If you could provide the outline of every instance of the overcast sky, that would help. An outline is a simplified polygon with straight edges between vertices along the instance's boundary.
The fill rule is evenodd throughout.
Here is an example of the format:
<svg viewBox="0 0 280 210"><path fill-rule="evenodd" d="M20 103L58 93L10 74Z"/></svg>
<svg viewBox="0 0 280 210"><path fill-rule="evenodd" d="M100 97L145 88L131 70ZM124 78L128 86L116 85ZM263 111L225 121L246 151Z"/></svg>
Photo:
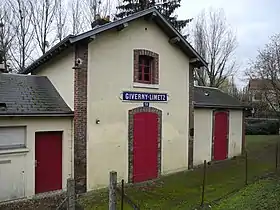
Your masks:
<svg viewBox="0 0 280 210"><path fill-rule="evenodd" d="M270 36L276 33L280 33L280 0L237 0L233 1L227 0L193 0L195 1L182 0L180 9L178 9L177 13L180 19L193 17L194 19L203 9L214 8L220 8L224 9L228 22L235 31L237 32L238 46L236 53L240 67L240 71L243 71L250 59L253 59L256 55L258 49L263 47L268 41ZM243 74L240 72L236 78L239 87L244 85L244 81L242 79Z"/></svg>

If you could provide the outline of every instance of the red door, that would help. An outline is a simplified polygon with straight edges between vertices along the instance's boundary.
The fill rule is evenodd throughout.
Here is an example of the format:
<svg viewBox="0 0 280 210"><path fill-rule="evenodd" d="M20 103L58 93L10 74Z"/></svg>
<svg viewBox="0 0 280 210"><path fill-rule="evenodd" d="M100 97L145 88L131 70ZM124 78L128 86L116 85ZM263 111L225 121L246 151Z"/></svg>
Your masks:
<svg viewBox="0 0 280 210"><path fill-rule="evenodd" d="M52 191L62 189L62 132L36 132L35 137L35 193L40 193Z"/></svg>
<svg viewBox="0 0 280 210"><path fill-rule="evenodd" d="M228 150L228 113L226 112L215 112L214 117L214 139L213 158L215 160L224 160L227 158Z"/></svg>
<svg viewBox="0 0 280 210"><path fill-rule="evenodd" d="M158 128L158 116L156 113L144 112L141 113L136 113L134 116L134 126L133 133L134 137L133 146L133 182L140 182L148 180L158 178L158 146L157 142L159 129Z"/></svg>

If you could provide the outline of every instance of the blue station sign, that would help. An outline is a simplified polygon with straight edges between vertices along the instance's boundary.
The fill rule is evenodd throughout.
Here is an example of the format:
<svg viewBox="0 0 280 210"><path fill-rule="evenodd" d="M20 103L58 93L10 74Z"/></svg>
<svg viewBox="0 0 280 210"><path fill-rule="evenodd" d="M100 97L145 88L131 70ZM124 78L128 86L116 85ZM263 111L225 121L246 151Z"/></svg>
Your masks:
<svg viewBox="0 0 280 210"><path fill-rule="evenodd" d="M125 101L141 101L158 102L167 102L168 100L168 94L166 93L150 93L138 92L124 91L122 95L122 99Z"/></svg>

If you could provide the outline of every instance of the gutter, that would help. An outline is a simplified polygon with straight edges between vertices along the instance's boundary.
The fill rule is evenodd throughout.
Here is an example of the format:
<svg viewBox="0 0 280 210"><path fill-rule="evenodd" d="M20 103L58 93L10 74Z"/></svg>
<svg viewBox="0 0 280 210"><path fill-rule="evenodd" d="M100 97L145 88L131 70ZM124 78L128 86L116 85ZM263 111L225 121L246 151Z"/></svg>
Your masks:
<svg viewBox="0 0 280 210"><path fill-rule="evenodd" d="M71 112L51 113L4 113L0 113L0 117L72 117L74 116L74 112L72 110Z"/></svg>
<svg viewBox="0 0 280 210"><path fill-rule="evenodd" d="M229 105L213 104L206 104L194 103L194 107L197 108L213 108L228 109L243 109L250 108L250 106L242 105Z"/></svg>

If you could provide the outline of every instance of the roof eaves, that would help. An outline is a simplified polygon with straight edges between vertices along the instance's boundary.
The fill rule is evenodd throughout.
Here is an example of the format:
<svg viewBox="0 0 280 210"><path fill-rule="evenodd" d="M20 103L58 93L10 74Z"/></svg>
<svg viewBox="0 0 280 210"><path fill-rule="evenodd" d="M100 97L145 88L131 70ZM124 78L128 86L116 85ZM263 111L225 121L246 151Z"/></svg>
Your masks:
<svg viewBox="0 0 280 210"><path fill-rule="evenodd" d="M80 41L89 37L103 32L107 30L111 29L120 25L127 22L130 22L138 18L149 14L153 12L157 13L158 16L159 14L159 13L153 6L152 8L138 12L125 18L111 22L108 23L96 28L71 38L70 42L73 43Z"/></svg>
<svg viewBox="0 0 280 210"><path fill-rule="evenodd" d="M241 109L248 108L248 106L242 105L231 105L221 104L217 104L201 103L194 103L194 107L197 108L214 108L229 109Z"/></svg>
<svg viewBox="0 0 280 210"><path fill-rule="evenodd" d="M71 38L75 37L73 36L75 35L68 35L68 36L64 38L61 42L58 43L49 50L44 54L36 60L30 65L23 70L24 71L19 72L19 74L28 74L32 72L36 67L44 63L51 58L56 54L60 52L69 46Z"/></svg>
<svg viewBox="0 0 280 210"><path fill-rule="evenodd" d="M72 111L68 111L70 112L48 112L26 113L0 113L0 117L72 117L74 116L74 112Z"/></svg>
<svg viewBox="0 0 280 210"><path fill-rule="evenodd" d="M106 24L90 31L84 33L70 39L70 42L73 43L77 42L108 30L118 26L125 23L129 22L152 13L155 13L160 19L169 29L173 31L174 34L180 38L181 43L189 49L196 59L197 57L200 62L199 66L203 66L207 67L209 65L208 64L195 50L179 32L171 25L155 7L152 7L152 8L139 12L125 18L109 23Z"/></svg>
<svg viewBox="0 0 280 210"><path fill-rule="evenodd" d="M202 65L203 66L207 67L208 65L208 64L199 54L188 42L182 35L182 34L175 29L163 16L164 15L160 14L157 10L155 10L158 16L159 16L166 26L168 26L176 35L177 36L178 36L183 44L190 49L190 50L196 58L198 58Z"/></svg>
<svg viewBox="0 0 280 210"><path fill-rule="evenodd" d="M106 24L97 28L93 29L89 31L76 36L72 35L69 35L60 42L53 47L48 51L29 66L23 70L20 74L27 74L31 72L37 67L51 58L60 51L60 47L62 47L62 49L66 49L62 46L68 47L70 43L71 44L78 42L84 39L86 39L97 34L113 28L125 23L129 22L144 16L151 14L156 14L156 16L160 17L160 19L169 29L173 31L174 34L180 38L180 43L181 43L188 48L195 58L198 58L199 62L198 66L203 66L207 67L208 65L207 63L195 50L179 32L171 25L155 7L152 7L152 8L145 10L139 12L125 18L112 22Z"/></svg>

